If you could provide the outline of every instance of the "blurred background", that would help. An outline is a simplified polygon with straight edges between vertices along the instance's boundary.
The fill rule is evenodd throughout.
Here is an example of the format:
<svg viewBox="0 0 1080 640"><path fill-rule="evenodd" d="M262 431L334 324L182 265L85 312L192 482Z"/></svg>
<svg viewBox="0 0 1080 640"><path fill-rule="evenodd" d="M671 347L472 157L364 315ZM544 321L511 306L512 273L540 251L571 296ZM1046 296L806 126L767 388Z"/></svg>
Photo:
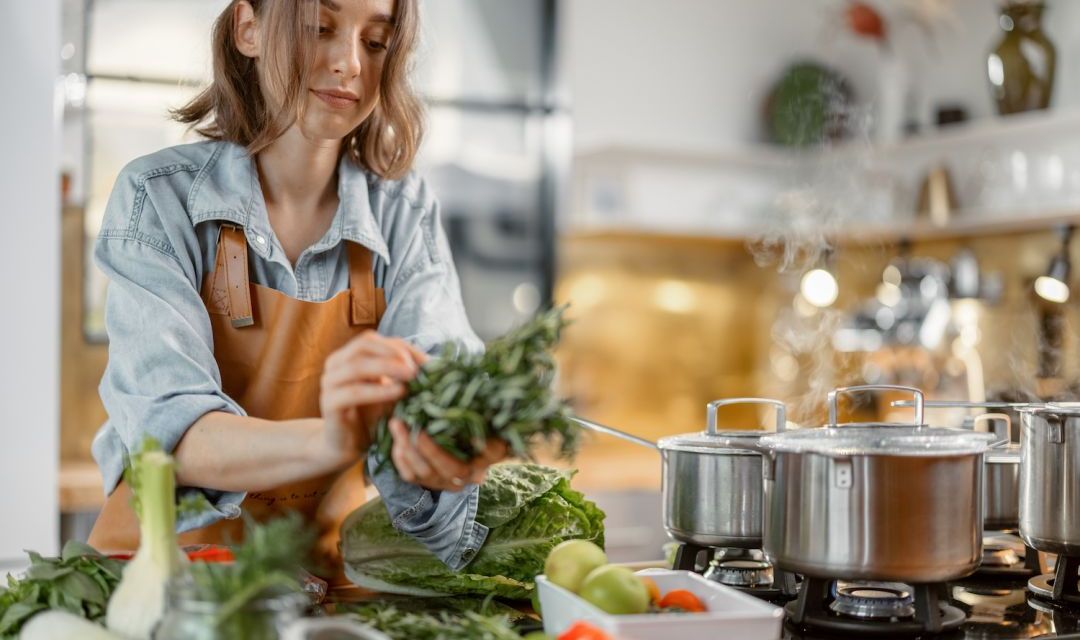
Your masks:
<svg viewBox="0 0 1080 640"><path fill-rule="evenodd" d="M419 165L440 197L470 319L482 337L493 338L547 304L569 302L574 323L560 347L560 385L579 414L650 439L704 428L705 402L721 397L768 396L789 402L791 421L806 427L823 423L825 393L836 385L870 383L907 384L946 399L1073 398L1080 366L1075 297L1070 296L1073 224L1080 220L1080 3L1072 1L904 0L423 0L424 37L415 79L428 107L429 126ZM96 392L107 352L102 313L106 283L87 258L118 169L139 155L196 138L166 117L207 82L209 26L228 0L39 0L0 7L2 79L0 186L9 233L0 234L0 264L12 282L0 322L0 395L1 563L29 546L50 552L63 539L85 537L104 497L89 443L105 416ZM659 516L660 460L654 451L599 437L582 450L576 484L608 509L611 552L616 559L654 557L664 538ZM771 418L744 406L719 416L724 429L759 428ZM886 395L858 403L859 417L893 420ZM931 421L950 425L963 417L938 411Z"/></svg>

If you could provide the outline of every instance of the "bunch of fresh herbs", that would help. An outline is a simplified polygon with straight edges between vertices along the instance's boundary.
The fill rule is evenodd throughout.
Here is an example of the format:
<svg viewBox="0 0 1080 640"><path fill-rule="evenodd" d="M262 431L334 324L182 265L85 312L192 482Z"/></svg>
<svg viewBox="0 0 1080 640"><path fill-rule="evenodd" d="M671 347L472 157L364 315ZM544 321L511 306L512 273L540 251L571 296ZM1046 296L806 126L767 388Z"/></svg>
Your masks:
<svg viewBox="0 0 1080 640"><path fill-rule="evenodd" d="M513 629L512 622L525 616L516 610L491 599L451 598L424 598L407 600L374 601L344 608L348 612L395 640L520 640L520 635Z"/></svg>
<svg viewBox="0 0 1080 640"><path fill-rule="evenodd" d="M471 460L484 450L491 438L505 441L515 456L530 458L534 447L540 440L560 442L563 455L568 456L576 449L578 430L570 420L567 404L555 395L552 388L556 370L553 351L567 322L564 317L565 307L559 307L538 315L531 321L493 341L483 354L462 353L447 345L441 356L426 363L408 387L407 396L397 404L393 415L410 427L414 435L424 431L444 449L463 461ZM389 461L393 442L385 419L377 432L377 449L385 463Z"/></svg>
<svg viewBox="0 0 1080 640"><path fill-rule="evenodd" d="M253 610L251 606L257 601L303 592L301 576L305 563L309 560L315 537L300 515L295 513L264 523L246 522L244 543L234 549L234 560L231 564L194 562L178 587L185 598L192 601L216 604L213 622L218 637L254 639L265 637L278 637L265 613Z"/></svg>
<svg viewBox="0 0 1080 640"><path fill-rule="evenodd" d="M6 588L0 588L0 638L15 638L23 624L34 614L49 609L62 609L96 622L103 621L108 600L121 578L122 563L104 556L88 545L71 540L64 547L60 557L43 557L35 552L28 552L32 564L22 578L8 576Z"/></svg>

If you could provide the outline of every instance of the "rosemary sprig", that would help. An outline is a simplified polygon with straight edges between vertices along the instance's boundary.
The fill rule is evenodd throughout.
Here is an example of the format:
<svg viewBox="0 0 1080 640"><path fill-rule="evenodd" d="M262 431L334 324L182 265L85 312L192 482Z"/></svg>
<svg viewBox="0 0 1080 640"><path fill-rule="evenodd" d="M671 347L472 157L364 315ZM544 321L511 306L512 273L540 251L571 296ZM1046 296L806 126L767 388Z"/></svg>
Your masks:
<svg viewBox="0 0 1080 640"><path fill-rule="evenodd" d="M439 445L460 460L469 461L485 449L489 438L502 439L516 456L531 460L534 447L541 441L559 442L563 456L570 456L576 450L578 430L569 419L569 408L552 390L556 369L553 351L566 324L564 306L539 314L531 321L491 342L483 354L460 353L448 345L442 355L429 361L409 385L406 398L399 402L393 414L411 428L414 436L424 431ZM385 418L379 425L376 440L377 450L385 464L390 461L392 439Z"/></svg>

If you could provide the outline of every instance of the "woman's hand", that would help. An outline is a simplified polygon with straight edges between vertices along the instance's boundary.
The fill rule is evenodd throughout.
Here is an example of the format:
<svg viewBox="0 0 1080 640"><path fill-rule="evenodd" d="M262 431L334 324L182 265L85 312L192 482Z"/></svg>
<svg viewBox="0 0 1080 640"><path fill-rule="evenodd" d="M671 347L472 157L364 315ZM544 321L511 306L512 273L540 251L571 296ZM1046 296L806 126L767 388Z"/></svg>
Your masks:
<svg viewBox="0 0 1080 640"><path fill-rule="evenodd" d="M407 383L416 376L427 355L401 339L382 336L374 331L365 331L329 356L326 361L321 381L320 406L324 422L323 440L320 444L321 454L334 459L342 466L352 463L363 453L371 442L373 430L379 419L388 414L396 402L405 395Z"/></svg>
<svg viewBox="0 0 1080 640"><path fill-rule="evenodd" d="M447 491L460 491L467 483L478 484L483 481L489 466L506 458L508 449L505 443L496 439L489 439L485 450L476 458L469 463L463 462L444 450L426 433L420 432L414 442L408 427L400 419L390 419L389 426L393 441L391 457L402 480L434 490Z"/></svg>

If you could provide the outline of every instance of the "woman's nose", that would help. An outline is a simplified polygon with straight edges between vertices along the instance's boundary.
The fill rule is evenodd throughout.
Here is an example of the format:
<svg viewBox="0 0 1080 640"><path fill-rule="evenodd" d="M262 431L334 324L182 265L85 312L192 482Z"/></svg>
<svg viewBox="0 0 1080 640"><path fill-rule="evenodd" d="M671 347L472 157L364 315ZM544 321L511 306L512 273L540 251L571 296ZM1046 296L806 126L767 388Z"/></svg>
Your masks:
<svg viewBox="0 0 1080 640"><path fill-rule="evenodd" d="M347 79L358 77L361 71L361 45L359 37L350 37L343 40L336 49L333 61L333 71L335 75L341 76Z"/></svg>

